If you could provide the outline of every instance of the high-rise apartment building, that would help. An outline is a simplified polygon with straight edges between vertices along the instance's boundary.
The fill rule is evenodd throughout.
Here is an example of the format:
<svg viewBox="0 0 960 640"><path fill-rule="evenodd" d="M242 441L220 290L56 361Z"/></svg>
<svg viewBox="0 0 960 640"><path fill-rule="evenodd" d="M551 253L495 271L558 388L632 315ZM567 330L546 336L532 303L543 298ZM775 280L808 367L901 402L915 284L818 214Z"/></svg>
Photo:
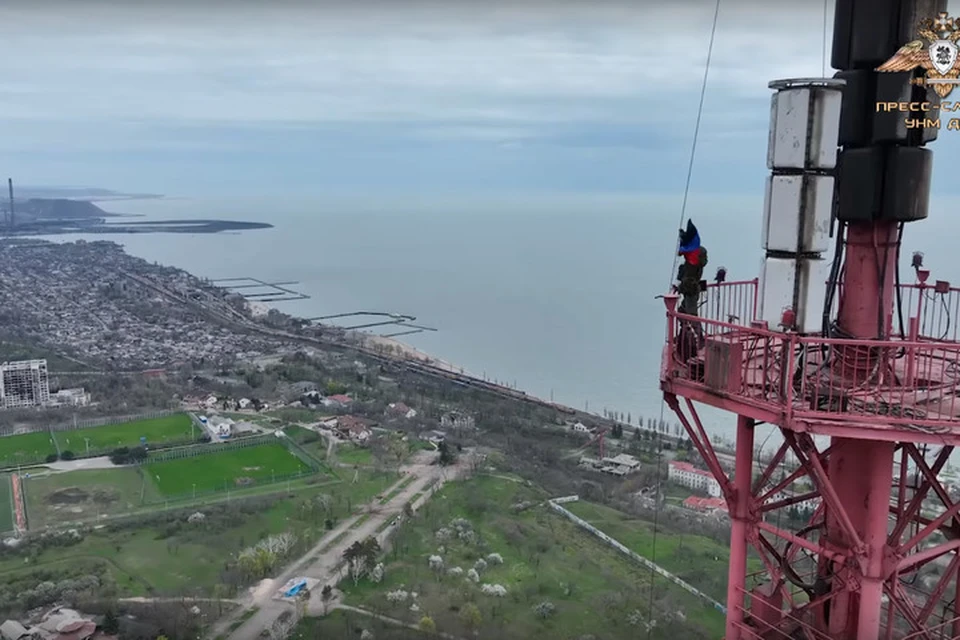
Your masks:
<svg viewBox="0 0 960 640"><path fill-rule="evenodd" d="M46 360L27 360L29 361L6 362L0 364L0 408L7 409L41 406L46 405L50 399L48 372Z"/></svg>

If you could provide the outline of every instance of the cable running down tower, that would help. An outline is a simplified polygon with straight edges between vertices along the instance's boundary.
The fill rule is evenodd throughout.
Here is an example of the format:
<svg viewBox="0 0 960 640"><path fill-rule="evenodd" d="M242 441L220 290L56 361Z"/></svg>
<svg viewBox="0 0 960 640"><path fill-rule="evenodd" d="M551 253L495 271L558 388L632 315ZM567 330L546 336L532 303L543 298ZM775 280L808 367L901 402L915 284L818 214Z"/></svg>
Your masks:
<svg viewBox="0 0 960 640"><path fill-rule="evenodd" d="M766 639L867 640L960 638L960 501L954 501L938 478L960 437L960 340L955 319L960 311L960 290L941 280L931 284L921 256L914 256L915 284L901 283L899 253L905 225L927 218L933 152L924 146L937 138L936 116L878 109L877 104L938 104L946 85L957 80L960 22L948 18L945 0L836 0L832 56L835 78L774 81L762 243L765 252L760 279L712 283L711 301L697 318L679 313L677 295L665 295L668 343L660 373L665 402L676 414L724 492L733 525L727 599L726 640ZM737 415L736 465L731 477L712 448L695 403L713 406ZM755 460L754 431L760 422L777 426L782 441L771 459ZM683 335L695 323L706 339L692 353Z"/></svg>

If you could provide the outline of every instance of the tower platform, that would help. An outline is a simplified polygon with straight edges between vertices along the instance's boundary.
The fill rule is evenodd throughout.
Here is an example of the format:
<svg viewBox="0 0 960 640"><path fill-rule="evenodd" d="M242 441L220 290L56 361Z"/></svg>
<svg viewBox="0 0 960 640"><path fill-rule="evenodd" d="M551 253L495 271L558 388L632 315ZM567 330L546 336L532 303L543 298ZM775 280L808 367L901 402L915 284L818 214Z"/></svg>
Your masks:
<svg viewBox="0 0 960 640"><path fill-rule="evenodd" d="M667 339L662 358L661 389L707 467L720 484L731 518L731 553L726 640L816 639L871 640L960 638L960 504L939 478L960 438L960 343L955 318L960 311L960 291L944 283L903 285L899 289L906 336L888 341L829 338L774 329L757 320L758 280L709 285L698 317L677 313L677 295L666 295ZM732 474L721 465L697 410L697 402L737 414L736 464ZM783 437L776 453L761 462L755 446L754 427L759 421L778 426ZM747 557L759 558L765 570L755 574L747 572ZM803 513L803 524L786 524L798 507ZM703 337L699 341L688 328L699 324ZM848 632L859 617L859 631ZM877 521L876 532L863 523Z"/></svg>
<svg viewBox="0 0 960 640"><path fill-rule="evenodd" d="M898 442L906 438L912 442L943 444L960 440L960 289L947 286L918 284L900 285L906 335L885 341L803 335L768 327L757 319L758 280L709 284L698 318L677 313L676 296L667 296L667 344L662 355L661 384L662 391L800 433ZM694 351L677 348L683 322L699 324L705 337Z"/></svg>

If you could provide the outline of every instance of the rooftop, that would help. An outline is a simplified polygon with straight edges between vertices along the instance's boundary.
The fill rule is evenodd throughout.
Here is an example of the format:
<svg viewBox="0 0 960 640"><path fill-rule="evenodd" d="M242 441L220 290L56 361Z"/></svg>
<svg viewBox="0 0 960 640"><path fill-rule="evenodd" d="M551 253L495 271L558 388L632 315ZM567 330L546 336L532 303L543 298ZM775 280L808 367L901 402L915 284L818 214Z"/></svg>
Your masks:
<svg viewBox="0 0 960 640"><path fill-rule="evenodd" d="M704 476L713 479L713 474L707 471L697 468L690 463L682 461L671 460L668 465L680 471L684 471Z"/></svg>

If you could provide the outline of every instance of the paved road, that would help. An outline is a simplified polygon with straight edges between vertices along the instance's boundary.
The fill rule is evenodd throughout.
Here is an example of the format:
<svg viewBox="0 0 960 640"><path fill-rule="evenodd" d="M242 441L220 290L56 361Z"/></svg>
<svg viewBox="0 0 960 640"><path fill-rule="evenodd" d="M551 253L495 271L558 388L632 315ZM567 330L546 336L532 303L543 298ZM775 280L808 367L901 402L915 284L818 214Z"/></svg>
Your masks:
<svg viewBox="0 0 960 640"><path fill-rule="evenodd" d="M51 471L64 472L81 470L102 469L114 468L115 466L108 456L100 456L91 458L69 461L61 461L45 464Z"/></svg>
<svg viewBox="0 0 960 640"><path fill-rule="evenodd" d="M383 524L400 516L404 506L412 497L436 480L438 488L446 481L458 476L469 467L468 456L461 456L461 462L454 468L444 468L427 463L437 455L430 452L421 452L413 463L400 469L405 474L391 488L384 491L382 495L389 495L410 473L416 478L385 504L374 501L359 514L344 521L326 535L311 549L270 582L261 586L252 597L246 598L242 606L213 626L208 635L212 638L229 633L230 640L256 640L263 630L271 628L275 620L286 611L294 612L294 603L275 598L278 589L294 576L316 579L319 586L313 589L306 611L311 615L318 615L324 612L319 590L326 584L334 585L339 580L338 569L344 551L355 542L374 535ZM233 632L228 631L231 624L254 606L259 610ZM361 526L351 529L364 513L372 514ZM345 532L345 536L321 555L321 551ZM428 494L421 497L416 508L428 498ZM379 535L381 539L389 532L389 528Z"/></svg>

